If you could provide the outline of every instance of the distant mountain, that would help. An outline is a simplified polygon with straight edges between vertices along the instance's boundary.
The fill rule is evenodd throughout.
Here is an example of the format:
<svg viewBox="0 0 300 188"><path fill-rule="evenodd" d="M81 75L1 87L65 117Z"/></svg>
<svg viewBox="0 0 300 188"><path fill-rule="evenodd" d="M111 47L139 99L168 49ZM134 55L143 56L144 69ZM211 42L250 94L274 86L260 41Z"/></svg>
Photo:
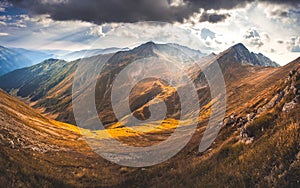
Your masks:
<svg viewBox="0 0 300 188"><path fill-rule="evenodd" d="M32 64L32 63L28 58L17 52L11 49L0 46L0 75L2 75L13 70L27 66L33 65Z"/></svg>
<svg viewBox="0 0 300 188"><path fill-rule="evenodd" d="M126 51L130 49L128 48L109 48L105 49L99 49L83 50L67 53L68 54L59 55L58 58L61 59L68 61L70 61L77 60L77 59L90 57L98 55L103 54L115 53L119 51Z"/></svg>
<svg viewBox="0 0 300 188"><path fill-rule="evenodd" d="M68 54L72 52L73 51L65 50L57 50L53 49L55 50L41 50L41 52L48 54L53 54L55 57L52 58L57 58L57 59L62 56Z"/></svg>
<svg viewBox="0 0 300 188"><path fill-rule="evenodd" d="M175 43L170 43L166 44L167 46L178 49L178 50L182 51L182 52L190 57L195 58L193 59L198 59L208 55L209 54L206 54L202 52L199 50L192 49L185 46L180 45Z"/></svg>
<svg viewBox="0 0 300 188"><path fill-rule="evenodd" d="M9 72L20 68L27 67L31 66L40 62L46 59L53 57L54 55L38 51L22 49L20 48L9 48L1 46L0 47L0 75L2 75Z"/></svg>
<svg viewBox="0 0 300 188"><path fill-rule="evenodd" d="M47 59L55 58L56 59L60 59L68 61L72 61L77 59L90 57L102 54L117 53L115 52L129 50L129 48L115 48L99 49L85 50L77 51L73 52L64 50L31 50L20 48L9 48L0 46L0 75L3 75L14 70L22 68L31 66L41 62Z"/></svg>
<svg viewBox="0 0 300 188"><path fill-rule="evenodd" d="M279 67L279 64L278 64L262 54L261 53L257 54L254 53L249 51L242 43L240 43L233 46L224 52L226 53L230 56L234 57L236 60L242 64L248 64L258 66L263 66L268 67L266 66L275 67Z"/></svg>
<svg viewBox="0 0 300 188"><path fill-rule="evenodd" d="M54 58L55 58L56 55L52 53L48 53L45 51L31 50L20 48L10 48L13 50L20 54L21 54L31 61L33 65L41 62L47 59Z"/></svg>

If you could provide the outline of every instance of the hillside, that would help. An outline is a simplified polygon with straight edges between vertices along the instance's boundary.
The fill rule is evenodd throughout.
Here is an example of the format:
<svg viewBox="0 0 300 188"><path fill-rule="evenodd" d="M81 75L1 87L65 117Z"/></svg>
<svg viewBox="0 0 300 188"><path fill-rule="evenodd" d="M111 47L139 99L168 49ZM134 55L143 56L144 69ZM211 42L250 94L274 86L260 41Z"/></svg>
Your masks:
<svg viewBox="0 0 300 188"><path fill-rule="evenodd" d="M231 48L211 58L219 63L225 78L227 98L226 116L221 125L221 131L212 146L203 153L199 153L198 147L208 121L212 101L201 69L187 69L195 81L201 104L200 122L194 135L186 147L174 157L158 165L145 168L132 168L120 166L107 161L92 151L81 135L82 132L89 133L91 139L99 139L105 141L107 138L102 130L90 131L50 119L51 116L66 122L72 122L71 88L77 61L68 62L52 59L31 67L17 70L1 77L1 87L32 105L36 110L0 90L0 141L1 187L37 187L41 185L49 187L147 187L156 186L168 187L175 184L180 187L212 186L217 187L229 186L250 187L260 186L267 187L298 187L300 159L299 151L300 131L299 123L300 101L300 58L280 68L255 66L243 62L243 56L235 56L236 50ZM133 131L116 122L110 103L111 86L114 75L139 58L150 57L164 57L178 53L180 49L152 43L148 43L129 51L97 56L85 59L82 63L93 69L104 66L103 73L97 77L96 102L100 118L104 121L111 136L123 143L135 146L148 146L161 142L170 136L177 125L177 114L181 107L176 105L178 100L175 89L162 80L150 79L141 82L131 91L130 106L136 117L146 120L149 115L149 105L156 104L155 97L165 101L168 110L167 117L159 127L147 133L138 130ZM183 61L183 65L192 65L189 55L182 54L175 57ZM151 120L147 126L156 126L157 122ZM117 152L119 148L107 148L108 151ZM78 95L74 100L79 100L85 96ZM126 113L121 122L128 121ZM101 91L108 88L108 94ZM135 128L145 129L136 124ZM185 126L191 124L188 120ZM40 111L48 116L41 115ZM128 85L124 84L119 89Z"/></svg>
<svg viewBox="0 0 300 188"><path fill-rule="evenodd" d="M1 124L0 139L1 187L31 187L35 186L60 187L86 186L111 187L169 186L175 184L180 187L193 186L212 186L216 187L231 186L251 187L256 186L297 187L299 178L300 157L299 153L300 129L299 125L300 121L298 115L300 111L299 101L300 69L300 58L285 66L277 69L269 68L263 68L259 71L252 66L245 67L258 75L244 76L234 82L228 89L228 101L227 116L224 120L221 131L217 139L209 150L203 154L198 154L198 145L203 132L202 125L198 128L190 143L178 155L163 163L155 166L144 168L131 168L119 166L106 161L91 151L79 134L79 129L74 126L54 121L40 114L35 110L14 98L0 91L0 117ZM131 145L136 143L135 135L123 135ZM148 137L147 142L156 142L155 137ZM113 128L112 131L116 131L115 135L120 134L118 128ZM205 126L205 121L200 123Z"/></svg>

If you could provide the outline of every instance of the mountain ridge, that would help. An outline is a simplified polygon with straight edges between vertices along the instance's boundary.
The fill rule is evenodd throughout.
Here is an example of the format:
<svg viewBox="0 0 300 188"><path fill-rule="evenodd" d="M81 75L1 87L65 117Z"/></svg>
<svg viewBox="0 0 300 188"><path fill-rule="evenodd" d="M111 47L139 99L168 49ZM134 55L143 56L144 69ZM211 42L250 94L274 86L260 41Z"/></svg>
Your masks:
<svg viewBox="0 0 300 188"><path fill-rule="evenodd" d="M110 47L112 48L98 49L86 49L72 52L62 55L57 56L57 58L62 59L68 61L73 61L78 59L91 57L103 54L115 53L121 51L127 51L130 49L128 48L122 48Z"/></svg>
<svg viewBox="0 0 300 188"><path fill-rule="evenodd" d="M25 99L35 107L41 109L45 113L58 120L70 123L75 124L74 118L72 114L71 102L72 82L74 73L76 69L76 64L82 60L70 62L52 60L48 60L55 63L50 63L46 61L35 66L14 71L5 75L0 78L0 88L3 88L5 91ZM110 81L114 80L114 76L125 66L140 58L151 57L158 57L162 53L168 55L172 58L177 54L181 52L179 60L183 60L183 57L193 61L195 60L177 48L172 48L167 44L156 44L151 41L140 46L128 51L121 51L114 54L110 57L103 69L104 75L100 76ZM220 61L219 63L224 75L225 80L230 81L236 81L251 73L252 68L259 70L262 67L249 65L245 66L236 58L230 52L230 47L228 50L223 52L214 57ZM103 86L111 87L111 83L106 83L102 82ZM100 55L90 58L94 59L100 58L104 55ZM195 54L195 50L191 50L191 54ZM85 58L84 61L90 61L89 58ZM107 122L113 122L115 119L111 119ZM139 107L144 105L135 105ZM201 91L206 93L209 91ZM197 51L195 57L197 57ZM203 77L200 74L199 77Z"/></svg>
<svg viewBox="0 0 300 188"><path fill-rule="evenodd" d="M250 64L256 66L266 66L279 67L280 65L275 62L271 60L267 57L260 53L258 54L251 52L246 48L244 44L240 43L239 43L235 45L226 50L225 49L225 53L228 53L234 57L242 64Z"/></svg>

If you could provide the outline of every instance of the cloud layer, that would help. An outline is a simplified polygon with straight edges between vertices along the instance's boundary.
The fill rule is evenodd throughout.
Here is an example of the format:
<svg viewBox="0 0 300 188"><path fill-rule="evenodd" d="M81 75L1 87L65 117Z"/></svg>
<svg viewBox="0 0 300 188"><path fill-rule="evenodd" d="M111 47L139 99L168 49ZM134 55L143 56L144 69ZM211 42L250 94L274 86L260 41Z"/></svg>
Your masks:
<svg viewBox="0 0 300 188"><path fill-rule="evenodd" d="M255 0L200 0L202 1L196 0L84 0L86 1L78 0L10 0L13 4L27 10L32 14L49 14L53 20L79 20L93 22L99 24L109 22L127 22L150 21L159 21L172 22L177 21L181 22L186 18L190 17L193 13L198 12L200 8L207 10L231 9L237 7L241 7L250 2ZM204 21L217 22L225 19L227 15L207 15L199 21ZM269 3L290 4L296 5L300 2L297 0L263 0Z"/></svg>

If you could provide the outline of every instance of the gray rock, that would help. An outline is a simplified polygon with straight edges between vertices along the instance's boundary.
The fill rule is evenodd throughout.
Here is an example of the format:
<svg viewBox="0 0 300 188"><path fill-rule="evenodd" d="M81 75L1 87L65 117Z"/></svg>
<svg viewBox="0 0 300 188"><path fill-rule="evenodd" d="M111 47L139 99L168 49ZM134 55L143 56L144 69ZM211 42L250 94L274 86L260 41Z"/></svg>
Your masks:
<svg viewBox="0 0 300 188"><path fill-rule="evenodd" d="M224 127L225 126L229 126L235 123L235 121L234 116L229 116L231 117L226 117L223 122Z"/></svg>
<svg viewBox="0 0 300 188"><path fill-rule="evenodd" d="M252 121L255 116L255 113L251 112L253 113L247 114L247 121L250 122Z"/></svg>
<svg viewBox="0 0 300 188"><path fill-rule="evenodd" d="M286 103L283 107L282 111L285 112L289 112L293 109L294 109L297 104L295 101L291 101L293 102Z"/></svg>

